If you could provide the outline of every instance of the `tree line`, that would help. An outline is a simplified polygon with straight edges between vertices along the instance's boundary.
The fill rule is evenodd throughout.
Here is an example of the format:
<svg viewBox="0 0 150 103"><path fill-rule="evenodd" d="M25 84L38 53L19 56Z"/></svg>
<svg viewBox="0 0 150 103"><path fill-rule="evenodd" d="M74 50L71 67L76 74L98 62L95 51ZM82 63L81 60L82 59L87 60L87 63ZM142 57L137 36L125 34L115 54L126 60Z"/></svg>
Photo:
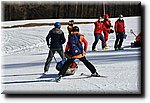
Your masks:
<svg viewBox="0 0 150 103"><path fill-rule="evenodd" d="M55 2L39 2L41 1L35 2L16 1L14 2L3 1L2 4L2 18L4 21L13 20L22 20L41 19L48 19L57 18L55 19L63 18L61 19L68 18L98 18L98 16L102 16L106 13L108 13L110 17L116 17L120 14L122 14L125 16L140 16L141 14L141 2L100 2L94 1L96 2L81 2L77 1L71 2L61 2L63 1Z"/></svg>

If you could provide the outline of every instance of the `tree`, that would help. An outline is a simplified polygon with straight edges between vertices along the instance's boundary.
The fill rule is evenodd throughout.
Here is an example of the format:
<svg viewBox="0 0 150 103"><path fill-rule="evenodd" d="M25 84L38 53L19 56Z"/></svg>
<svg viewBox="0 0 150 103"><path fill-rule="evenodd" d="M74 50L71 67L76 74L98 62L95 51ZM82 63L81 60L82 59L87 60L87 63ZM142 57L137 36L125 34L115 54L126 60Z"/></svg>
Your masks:
<svg viewBox="0 0 150 103"><path fill-rule="evenodd" d="M124 5L124 2L99 2L87 3L76 1L74 3L66 2L65 3L59 2L49 2L45 3L39 2L17 2L4 2L4 1L2 2L3 8L3 15L4 13L3 19L6 20L18 20L37 19L42 19L61 18L96 18L99 16L103 16L103 15L105 12L109 14L110 17L116 17L120 14L122 14L125 16L137 16L141 15L141 11L140 13L141 7L141 3L139 2L126 2Z"/></svg>

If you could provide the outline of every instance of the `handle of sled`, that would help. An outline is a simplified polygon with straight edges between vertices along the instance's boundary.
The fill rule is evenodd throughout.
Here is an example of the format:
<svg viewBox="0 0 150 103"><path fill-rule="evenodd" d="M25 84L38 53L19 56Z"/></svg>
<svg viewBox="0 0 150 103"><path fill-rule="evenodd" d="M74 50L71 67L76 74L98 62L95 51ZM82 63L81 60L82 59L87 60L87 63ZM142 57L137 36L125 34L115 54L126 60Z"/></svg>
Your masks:
<svg viewBox="0 0 150 103"><path fill-rule="evenodd" d="M136 38L136 36L132 29L130 31L131 35L132 33Z"/></svg>
<svg viewBox="0 0 150 103"><path fill-rule="evenodd" d="M54 55L53 55L55 62L58 63L57 60Z"/></svg>

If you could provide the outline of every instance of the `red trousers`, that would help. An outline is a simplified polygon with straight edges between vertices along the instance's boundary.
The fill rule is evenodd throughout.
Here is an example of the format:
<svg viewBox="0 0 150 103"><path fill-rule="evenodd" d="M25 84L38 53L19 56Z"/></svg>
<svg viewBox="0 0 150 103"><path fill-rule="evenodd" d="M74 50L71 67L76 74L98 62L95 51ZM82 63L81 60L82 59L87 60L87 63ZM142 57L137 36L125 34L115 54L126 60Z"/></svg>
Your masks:
<svg viewBox="0 0 150 103"><path fill-rule="evenodd" d="M107 44L106 43L108 39L109 32L108 31L104 31L104 36L105 42L104 43L106 47Z"/></svg>

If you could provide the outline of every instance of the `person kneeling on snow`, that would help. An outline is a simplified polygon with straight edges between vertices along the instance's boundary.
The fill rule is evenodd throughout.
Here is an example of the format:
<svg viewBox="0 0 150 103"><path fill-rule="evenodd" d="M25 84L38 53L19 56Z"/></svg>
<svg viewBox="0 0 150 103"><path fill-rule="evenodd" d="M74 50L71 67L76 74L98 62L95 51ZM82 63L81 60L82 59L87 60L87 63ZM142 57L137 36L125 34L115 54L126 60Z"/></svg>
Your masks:
<svg viewBox="0 0 150 103"><path fill-rule="evenodd" d="M76 26L73 27L73 32L69 36L65 51L65 53L68 57L67 61L64 64L58 75L59 75L56 79L57 82L60 81L61 77L64 76L67 70L69 65L73 62L74 62L75 59L78 59L84 63L84 64L91 72L92 73L91 76L99 77L100 76L96 71L95 67L86 59L84 51L85 53L87 50L88 43L87 41L82 34L79 33L79 28ZM82 43L84 43L84 48L82 47Z"/></svg>
<svg viewBox="0 0 150 103"><path fill-rule="evenodd" d="M141 47L141 33L137 35L135 39L134 43L131 43L131 47Z"/></svg>

